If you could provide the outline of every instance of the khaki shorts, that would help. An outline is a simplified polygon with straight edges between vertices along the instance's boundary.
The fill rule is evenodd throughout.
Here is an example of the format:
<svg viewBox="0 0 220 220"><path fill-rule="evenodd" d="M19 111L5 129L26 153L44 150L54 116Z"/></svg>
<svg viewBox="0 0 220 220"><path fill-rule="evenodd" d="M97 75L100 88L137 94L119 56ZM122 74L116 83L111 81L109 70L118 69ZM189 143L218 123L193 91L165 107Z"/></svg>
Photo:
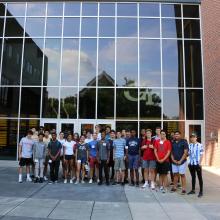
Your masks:
<svg viewBox="0 0 220 220"><path fill-rule="evenodd" d="M121 170L125 170L125 163L124 158L115 158L114 169L117 171L121 169Z"/></svg>

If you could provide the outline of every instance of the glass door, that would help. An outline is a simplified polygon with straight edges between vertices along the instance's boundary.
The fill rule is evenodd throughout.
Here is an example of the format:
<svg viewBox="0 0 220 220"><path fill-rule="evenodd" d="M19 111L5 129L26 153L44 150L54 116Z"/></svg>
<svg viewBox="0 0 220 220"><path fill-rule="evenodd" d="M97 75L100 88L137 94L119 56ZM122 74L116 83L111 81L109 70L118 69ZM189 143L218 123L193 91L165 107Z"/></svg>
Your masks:
<svg viewBox="0 0 220 220"><path fill-rule="evenodd" d="M40 125L44 127L44 129L46 129L50 131L51 133L52 130L56 130L56 132L58 128L57 123L57 121L56 120L48 119L46 120L41 120Z"/></svg>

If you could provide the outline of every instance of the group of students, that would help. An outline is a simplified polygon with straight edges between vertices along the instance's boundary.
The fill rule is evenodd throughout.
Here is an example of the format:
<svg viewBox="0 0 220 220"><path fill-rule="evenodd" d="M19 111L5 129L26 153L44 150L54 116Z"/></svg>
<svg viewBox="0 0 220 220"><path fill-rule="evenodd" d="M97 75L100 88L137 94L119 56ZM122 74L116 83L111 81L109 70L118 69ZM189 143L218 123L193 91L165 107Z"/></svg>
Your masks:
<svg viewBox="0 0 220 220"><path fill-rule="evenodd" d="M47 181L47 177L48 163L50 167L50 177L49 184L58 183L58 178L60 163L62 164L62 172L65 185L68 181L71 183L84 183L87 178L90 184L96 181L99 185L103 185L103 176L105 176L105 181L106 185L113 184L119 184L123 185L129 182L131 186L139 186L140 180L140 172L143 179L143 183L142 188L150 187L154 191L156 187L157 176L159 173L159 189L162 193L166 193L168 188L168 174L170 171L171 181L171 192L177 191L179 182L181 181L182 189L182 194L186 194L186 169L188 164L192 179L192 189L188 194L195 194L196 172L198 177L200 189L198 197L203 197L203 188L202 169L201 164L203 152L203 148L202 144L198 142L196 133L190 134L190 143L181 137L181 132L177 131L173 132L168 140L166 132L158 126L155 131L156 135L152 137L152 129L141 129L140 139L137 137L134 129L129 130L115 131L107 126L103 131L99 125L96 125L94 134L90 131L83 131L81 137L77 133L65 132L60 132L58 138L55 130L49 131L41 128L37 134L35 129L29 130L26 137L23 137L20 142L18 154L19 158L19 182L22 183L22 168L26 166L27 177L26 181L40 182ZM31 171L30 166L35 176L30 176Z"/></svg>

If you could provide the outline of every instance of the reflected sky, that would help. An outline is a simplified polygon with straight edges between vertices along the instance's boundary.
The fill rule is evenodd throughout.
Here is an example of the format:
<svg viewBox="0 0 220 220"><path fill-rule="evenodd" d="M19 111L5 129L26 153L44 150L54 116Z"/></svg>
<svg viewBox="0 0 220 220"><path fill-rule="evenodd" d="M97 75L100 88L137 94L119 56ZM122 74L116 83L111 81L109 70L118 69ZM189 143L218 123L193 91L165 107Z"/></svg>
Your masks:
<svg viewBox="0 0 220 220"><path fill-rule="evenodd" d="M78 18L64 18L64 25L63 36L66 37L73 37L71 36L78 37L79 35L79 29L80 19Z"/></svg>
<svg viewBox="0 0 220 220"><path fill-rule="evenodd" d="M60 37L61 37L62 33L62 19L60 18L47 18L46 36L50 36L53 37L51 36L57 37L55 36Z"/></svg>
<svg viewBox="0 0 220 220"><path fill-rule="evenodd" d="M137 18L118 18L117 21L117 36L120 37L134 37L136 36L137 38Z"/></svg>
<svg viewBox="0 0 220 220"><path fill-rule="evenodd" d="M42 3L43 2L39 3L28 3L27 8L27 16L44 16L46 11L46 3Z"/></svg>
<svg viewBox="0 0 220 220"><path fill-rule="evenodd" d="M114 37L115 35L115 18L100 18L99 21L99 36L102 37Z"/></svg>
<svg viewBox="0 0 220 220"><path fill-rule="evenodd" d="M118 3L117 6L117 15L120 16L137 16L137 4L133 3Z"/></svg>
<svg viewBox="0 0 220 220"><path fill-rule="evenodd" d="M26 5L25 3L8 3L7 6L7 11L8 9L7 15L9 16L13 15L11 16L23 16L25 15L25 11Z"/></svg>
<svg viewBox="0 0 220 220"><path fill-rule="evenodd" d="M63 3L48 3L47 10L47 15L50 16L56 16L54 15L58 16L62 16L63 14Z"/></svg>
<svg viewBox="0 0 220 220"><path fill-rule="evenodd" d="M97 16L98 12L98 4L96 3L82 3L82 16Z"/></svg>
<svg viewBox="0 0 220 220"><path fill-rule="evenodd" d="M65 9L64 16L79 16L80 14L80 2L65 2Z"/></svg>
<svg viewBox="0 0 220 220"><path fill-rule="evenodd" d="M139 22L140 28L139 26L140 30L139 32L140 36L140 37L157 38L161 37L160 36L160 19L148 19L142 18L144 19L140 19L140 24Z"/></svg>
<svg viewBox="0 0 220 220"><path fill-rule="evenodd" d="M145 3L140 3L139 6L139 15L142 16L148 16L157 17L161 16L159 14L159 4Z"/></svg>
<svg viewBox="0 0 220 220"><path fill-rule="evenodd" d="M81 36L97 36L97 18L82 18L81 31Z"/></svg>
<svg viewBox="0 0 220 220"><path fill-rule="evenodd" d="M27 18L26 21L26 33L31 37L36 37L36 36L40 37L44 37L44 30L45 22L45 18Z"/></svg>
<svg viewBox="0 0 220 220"><path fill-rule="evenodd" d="M113 3L100 3L99 10L99 15L102 16L114 16L115 14L115 4Z"/></svg>

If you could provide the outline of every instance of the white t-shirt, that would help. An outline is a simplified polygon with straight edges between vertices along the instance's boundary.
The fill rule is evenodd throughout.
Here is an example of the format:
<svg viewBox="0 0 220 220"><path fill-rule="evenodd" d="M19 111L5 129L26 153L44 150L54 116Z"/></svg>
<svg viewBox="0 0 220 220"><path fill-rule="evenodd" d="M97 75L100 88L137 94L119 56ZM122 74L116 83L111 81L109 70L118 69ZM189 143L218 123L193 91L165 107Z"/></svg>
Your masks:
<svg viewBox="0 0 220 220"><path fill-rule="evenodd" d="M60 155L62 156L63 154L63 144L65 143L65 139L60 140L62 139L58 139L58 140L61 144L62 146Z"/></svg>
<svg viewBox="0 0 220 220"><path fill-rule="evenodd" d="M70 141L65 141L63 145L65 148L65 155L73 155L74 153L73 148L74 150L74 146L76 143L77 142L73 141L68 142Z"/></svg>
<svg viewBox="0 0 220 220"><path fill-rule="evenodd" d="M23 137L20 142L21 148L21 157L24 158L31 158L33 153L33 150L34 140L30 139L26 137Z"/></svg>

